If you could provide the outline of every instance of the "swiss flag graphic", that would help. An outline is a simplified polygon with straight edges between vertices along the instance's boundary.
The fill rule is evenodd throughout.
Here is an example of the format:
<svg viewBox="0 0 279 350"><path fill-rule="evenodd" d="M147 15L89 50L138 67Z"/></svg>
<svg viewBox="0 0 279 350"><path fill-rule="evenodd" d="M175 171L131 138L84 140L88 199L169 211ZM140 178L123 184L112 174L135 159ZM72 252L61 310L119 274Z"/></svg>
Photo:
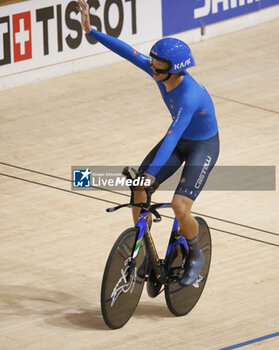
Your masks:
<svg viewBox="0 0 279 350"><path fill-rule="evenodd" d="M26 12L13 15L13 30L14 52L14 62L25 60L32 58L32 50L31 27L31 17L30 12Z"/></svg>

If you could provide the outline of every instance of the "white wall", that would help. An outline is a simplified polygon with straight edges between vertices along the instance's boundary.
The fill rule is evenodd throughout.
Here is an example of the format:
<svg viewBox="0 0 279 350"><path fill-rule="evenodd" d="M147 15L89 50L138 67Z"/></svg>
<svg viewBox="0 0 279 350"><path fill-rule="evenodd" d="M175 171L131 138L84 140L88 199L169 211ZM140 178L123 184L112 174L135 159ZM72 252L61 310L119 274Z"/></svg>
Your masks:
<svg viewBox="0 0 279 350"><path fill-rule="evenodd" d="M11 88L29 83L80 71L121 60L116 54L109 52L100 44L90 44L82 32L80 41L77 31L70 28L74 25L79 26L78 22L80 15L72 12L68 15L69 9L74 6L73 1L67 1L61 4L61 0L47 0L47 7L45 0L36 0L0 7L0 63L2 59L0 67L0 90ZM108 22L111 28L122 27L119 39L125 41L140 51L147 54L153 42L162 37L161 0L127 0L117 0L120 8L114 4L105 8L106 0L101 0L99 8L94 13L102 27L102 31L105 31L105 13L107 13ZM183 33L176 34L175 36L190 43L235 31L279 17L279 6L275 6L246 15L206 26L205 35L201 36L201 29L197 28ZM26 26L21 31L21 39L16 32L16 22ZM45 31L43 27L43 22L39 19L42 14L50 17L45 23ZM10 63L3 64L3 61L7 62L7 46L10 50ZM70 48L68 42L69 38L78 47ZM122 2L123 12L123 22L119 15L121 7ZM136 3L136 15L132 10L132 2ZM31 41L32 45L28 47L23 44ZM20 19L22 13L25 13L24 21ZM8 22L10 27L9 34L7 34ZM9 46L4 44L9 40ZM61 17L61 31L59 23ZM28 15L31 19L28 24ZM45 38L48 33L48 40Z"/></svg>

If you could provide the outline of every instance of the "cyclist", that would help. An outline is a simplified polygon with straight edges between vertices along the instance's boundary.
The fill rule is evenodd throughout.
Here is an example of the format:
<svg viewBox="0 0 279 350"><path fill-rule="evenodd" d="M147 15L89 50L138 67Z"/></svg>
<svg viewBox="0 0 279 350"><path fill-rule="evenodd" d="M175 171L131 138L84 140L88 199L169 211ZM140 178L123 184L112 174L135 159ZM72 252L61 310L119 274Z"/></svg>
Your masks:
<svg viewBox="0 0 279 350"><path fill-rule="evenodd" d="M190 49L184 42L174 38L164 38L155 43L151 49L149 57L138 52L121 40L97 31L91 27L89 16L89 6L85 0L77 0L78 9L81 14L81 22L84 31L100 43L137 66L153 77L172 116L172 122L164 137L145 158L138 170L146 179L150 179L154 189L158 188L158 185L168 178L185 162L180 181L175 191L172 201L172 207L179 222L180 229L187 241L189 248L189 255L186 262L185 271L180 283L184 286L192 285L197 279L204 261L204 256L199 246L198 229L198 224L191 212L192 205L202 189L210 172L217 161L219 150L219 142L218 129L213 102L207 90L193 79L186 69L196 64ZM146 193L144 188L138 188L135 192L135 203L146 202ZM134 223L138 220L140 208L133 206L133 213Z"/></svg>

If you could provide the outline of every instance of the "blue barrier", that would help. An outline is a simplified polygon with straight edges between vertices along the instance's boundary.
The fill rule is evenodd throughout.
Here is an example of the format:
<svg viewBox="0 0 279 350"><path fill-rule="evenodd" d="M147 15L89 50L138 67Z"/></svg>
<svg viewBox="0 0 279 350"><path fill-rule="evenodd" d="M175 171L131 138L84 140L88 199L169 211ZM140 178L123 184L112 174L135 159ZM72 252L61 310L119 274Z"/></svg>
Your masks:
<svg viewBox="0 0 279 350"><path fill-rule="evenodd" d="M260 10L275 5L279 5L279 0L162 0L162 12L163 32L163 36L166 36L181 32L211 24Z"/></svg>

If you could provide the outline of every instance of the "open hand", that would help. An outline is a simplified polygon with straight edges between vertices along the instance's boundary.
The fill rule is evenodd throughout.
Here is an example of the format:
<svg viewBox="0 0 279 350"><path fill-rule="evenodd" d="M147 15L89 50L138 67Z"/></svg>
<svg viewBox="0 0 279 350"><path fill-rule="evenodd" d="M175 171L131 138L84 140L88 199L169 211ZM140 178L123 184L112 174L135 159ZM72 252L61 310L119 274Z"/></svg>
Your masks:
<svg viewBox="0 0 279 350"><path fill-rule="evenodd" d="M77 9L81 14L81 22L83 30L87 33L89 33L91 30L90 20L89 13L89 7L88 3L84 0L77 0L77 4L79 5L77 8Z"/></svg>

